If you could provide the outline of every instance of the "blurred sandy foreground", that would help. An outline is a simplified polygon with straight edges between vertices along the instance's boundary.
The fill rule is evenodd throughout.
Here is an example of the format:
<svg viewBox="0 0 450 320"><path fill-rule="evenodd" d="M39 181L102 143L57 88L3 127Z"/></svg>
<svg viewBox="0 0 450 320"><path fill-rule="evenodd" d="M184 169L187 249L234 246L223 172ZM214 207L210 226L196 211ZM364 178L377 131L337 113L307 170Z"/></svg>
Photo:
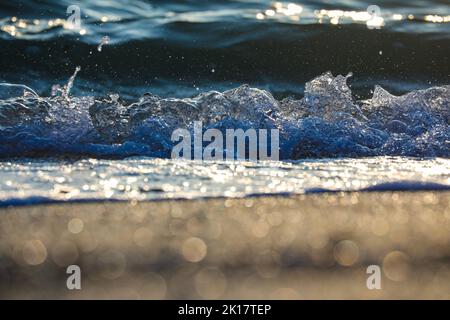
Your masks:
<svg viewBox="0 0 450 320"><path fill-rule="evenodd" d="M0 210L0 298L33 298L82 299L90 298L155 299L334 299L425 298L450 299L450 195L445 192L380 193L360 193L328 194L286 197L261 197L257 198L115 203L63 204L5 208ZM81 290L68 290L66 268L73 263L81 267ZM381 290L368 290L366 268L370 265L378 265L381 269Z"/></svg>

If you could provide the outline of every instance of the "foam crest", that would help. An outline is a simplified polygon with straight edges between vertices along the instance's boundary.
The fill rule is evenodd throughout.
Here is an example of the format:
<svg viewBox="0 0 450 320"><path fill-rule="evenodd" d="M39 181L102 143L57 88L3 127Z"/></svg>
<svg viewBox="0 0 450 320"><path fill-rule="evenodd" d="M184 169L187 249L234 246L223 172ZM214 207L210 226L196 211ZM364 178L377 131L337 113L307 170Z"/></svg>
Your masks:
<svg viewBox="0 0 450 320"><path fill-rule="evenodd" d="M394 96L377 85L371 99L356 102L347 83L348 76L335 76L328 72L317 77L306 84L304 98L299 100L290 98L278 101L267 91L245 85L225 92L210 91L191 98L163 98L147 93L134 103L126 104L117 95L101 98L68 96L69 84L65 95L50 97L40 97L29 94L0 100L0 151L3 158L21 156L54 156L65 155L124 158L132 155L162 157L169 157L173 143L170 139L172 131L178 128L193 130L193 121L202 121L204 130L209 128L226 129L280 129L280 155L282 159L290 159L326 157L403 156L426 157L450 157L450 86L444 86L410 92L402 96ZM75 73L70 82L70 88L74 79Z"/></svg>

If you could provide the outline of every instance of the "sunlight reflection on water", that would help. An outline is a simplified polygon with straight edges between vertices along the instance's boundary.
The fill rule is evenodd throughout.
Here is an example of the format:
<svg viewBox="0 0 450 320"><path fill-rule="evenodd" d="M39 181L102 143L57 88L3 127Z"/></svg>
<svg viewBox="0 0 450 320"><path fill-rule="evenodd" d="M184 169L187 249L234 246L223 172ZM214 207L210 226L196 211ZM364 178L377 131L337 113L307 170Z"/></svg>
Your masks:
<svg viewBox="0 0 450 320"><path fill-rule="evenodd" d="M450 188L450 160L444 159L423 160L404 158L376 157L359 159L308 160L292 162L220 162L176 161L167 159L133 158L122 160L83 160L75 162L60 162L44 160L0 162L0 199L4 204L13 203L31 203L43 201L88 200L110 199L121 200L147 200L176 198L239 197L262 194L281 194L290 193L297 194L328 191L347 191L368 190L446 189Z"/></svg>

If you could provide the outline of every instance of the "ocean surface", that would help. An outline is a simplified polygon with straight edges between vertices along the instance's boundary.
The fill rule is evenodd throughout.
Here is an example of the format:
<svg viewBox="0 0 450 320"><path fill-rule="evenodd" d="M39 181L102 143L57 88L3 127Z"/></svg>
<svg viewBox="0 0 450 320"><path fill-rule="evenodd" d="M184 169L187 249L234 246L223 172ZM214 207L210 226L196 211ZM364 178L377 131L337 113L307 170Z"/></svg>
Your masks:
<svg viewBox="0 0 450 320"><path fill-rule="evenodd" d="M227 197L365 190L448 190L450 186L450 5L449 0L335 1L280 2L244 0L190 1L52 1L1 1L0 9L0 205L23 204L58 201L121 200L149 200L173 198ZM201 121L204 129L278 129L280 133L280 161L205 161L171 160L171 134L177 127L192 131L195 121ZM74 4L80 9L80 26L70 23L73 12L66 9Z"/></svg>

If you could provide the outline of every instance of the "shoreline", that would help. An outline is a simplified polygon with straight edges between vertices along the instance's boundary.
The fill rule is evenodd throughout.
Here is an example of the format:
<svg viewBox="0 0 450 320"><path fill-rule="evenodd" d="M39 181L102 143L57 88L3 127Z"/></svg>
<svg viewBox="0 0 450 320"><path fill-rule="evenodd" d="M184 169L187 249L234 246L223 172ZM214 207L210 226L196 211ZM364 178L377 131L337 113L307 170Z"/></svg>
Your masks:
<svg viewBox="0 0 450 320"><path fill-rule="evenodd" d="M337 195L343 196L355 194L378 193L383 193L387 192L396 193L420 193L424 192L443 193L450 193L450 185L435 183L425 183L413 181L397 181L392 183L385 183L368 187L358 190L347 190L315 189L301 193L290 192L268 193L262 193L250 194L243 196L208 196L188 198L187 197L169 198L159 198L139 200L135 199L73 199L63 200L47 198L43 198L37 202L30 202L30 198L24 199L12 199L4 201L0 201L0 210L11 208L16 208L42 206L65 205L103 204L114 203L126 204L131 203L138 203L181 202L185 201L188 202L197 201L201 202L213 200L240 200L264 198L292 198L308 196ZM412 183L409 185L401 186L406 183ZM419 185L416 188L413 184Z"/></svg>
<svg viewBox="0 0 450 320"><path fill-rule="evenodd" d="M7 299L87 299L91 298L150 299L389 299L450 299L450 266L447 261L450 254L450 193L446 191L414 191L410 192L373 192L327 193L289 196L261 196L245 198L212 198L196 200L166 200L135 202L89 202L40 204L0 208L0 298ZM68 290L66 268L73 264L80 266L82 290ZM369 265L379 265L381 270L381 290L369 290L365 284L369 275L365 272Z"/></svg>

